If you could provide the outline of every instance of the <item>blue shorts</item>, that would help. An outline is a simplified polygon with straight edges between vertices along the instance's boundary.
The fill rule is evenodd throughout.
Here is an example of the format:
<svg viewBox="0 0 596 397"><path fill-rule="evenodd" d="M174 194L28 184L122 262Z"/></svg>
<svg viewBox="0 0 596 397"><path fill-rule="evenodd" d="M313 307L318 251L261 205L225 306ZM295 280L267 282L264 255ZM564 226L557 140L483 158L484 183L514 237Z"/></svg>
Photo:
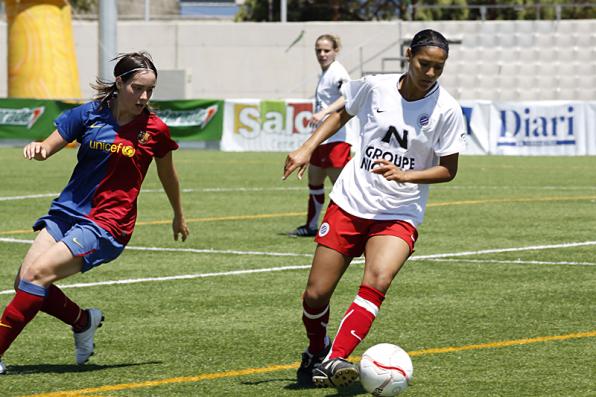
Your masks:
<svg viewBox="0 0 596 397"><path fill-rule="evenodd" d="M121 254L126 246L115 240L111 234L90 220L76 217L71 217L66 214L61 214L51 213L38 219L33 226L34 231L40 230L45 227L48 232L57 242L62 241L69 249L74 256L83 258L82 272L86 272L92 268L111 261L115 259Z"/></svg>

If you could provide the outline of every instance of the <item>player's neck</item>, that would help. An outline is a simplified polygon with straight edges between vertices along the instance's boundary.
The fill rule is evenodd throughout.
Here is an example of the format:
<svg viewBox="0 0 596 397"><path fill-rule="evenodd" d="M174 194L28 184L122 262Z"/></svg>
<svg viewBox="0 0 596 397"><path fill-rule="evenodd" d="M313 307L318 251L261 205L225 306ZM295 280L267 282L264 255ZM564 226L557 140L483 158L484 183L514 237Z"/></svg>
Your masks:
<svg viewBox="0 0 596 397"><path fill-rule="evenodd" d="M117 121L118 125L123 125L127 124L137 116L133 114L118 106L118 101L115 99L111 101L110 100L109 105L110 109L115 120Z"/></svg>
<svg viewBox="0 0 596 397"><path fill-rule="evenodd" d="M415 101L424 98L429 90L421 90L413 84L411 79L407 74L399 80L397 84L398 90L403 98L409 101Z"/></svg>

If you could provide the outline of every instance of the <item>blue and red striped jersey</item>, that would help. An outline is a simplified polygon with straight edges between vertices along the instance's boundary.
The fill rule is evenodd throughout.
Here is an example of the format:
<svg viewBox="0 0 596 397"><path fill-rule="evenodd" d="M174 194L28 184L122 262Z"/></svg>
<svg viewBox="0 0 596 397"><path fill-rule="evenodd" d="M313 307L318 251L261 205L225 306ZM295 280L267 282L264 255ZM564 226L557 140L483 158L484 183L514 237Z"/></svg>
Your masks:
<svg viewBox="0 0 596 397"><path fill-rule="evenodd" d="M51 203L50 212L55 211L66 213L70 216L90 219L109 232L120 242L127 244L134 229L137 213L137 198L143 181L153 157L163 157L170 151L178 148L177 143L172 140L168 128L154 113L144 112L127 124L120 126L114 118L110 109L106 107L100 107L98 101L93 101L66 111L55 120L56 129L67 142L76 141L80 143L77 156L78 161L69 182L59 196Z"/></svg>

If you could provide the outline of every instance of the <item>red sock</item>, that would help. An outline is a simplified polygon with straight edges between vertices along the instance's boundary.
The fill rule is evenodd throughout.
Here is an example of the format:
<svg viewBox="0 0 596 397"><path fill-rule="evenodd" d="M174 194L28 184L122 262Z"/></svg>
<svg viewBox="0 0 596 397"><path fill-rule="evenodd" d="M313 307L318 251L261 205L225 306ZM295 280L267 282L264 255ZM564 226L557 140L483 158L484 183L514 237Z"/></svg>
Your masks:
<svg viewBox="0 0 596 397"><path fill-rule="evenodd" d="M380 306L384 298L384 294L372 287L361 285L359 289L358 294L353 302L346 312L341 322L336 336L333 342L328 359L339 358L347 358L367 335L378 312Z"/></svg>
<svg viewBox="0 0 596 397"><path fill-rule="evenodd" d="M48 294L40 310L59 319L65 323L73 327L75 331L81 330L86 327L88 320L88 313L80 308L77 304L72 301L65 295L61 289L53 285L51 285L48 290Z"/></svg>
<svg viewBox="0 0 596 397"><path fill-rule="evenodd" d="M20 333L30 320L33 319L40 309L45 298L44 296L36 295L17 289L15 296L7 306L4 311L0 320L0 355L1 357L14 340Z"/></svg>
<svg viewBox="0 0 596 397"><path fill-rule="evenodd" d="M320 214L321 214L325 199L324 185L309 185L309 198L308 203L307 222L306 224L308 228L313 229L318 229L318 225Z"/></svg>
<svg viewBox="0 0 596 397"><path fill-rule="evenodd" d="M321 352L325 346L325 341L327 326L329 319L329 306L322 308L316 308L316 309L309 307L303 300L303 314L302 318L307 334L309 341L308 351L311 353Z"/></svg>

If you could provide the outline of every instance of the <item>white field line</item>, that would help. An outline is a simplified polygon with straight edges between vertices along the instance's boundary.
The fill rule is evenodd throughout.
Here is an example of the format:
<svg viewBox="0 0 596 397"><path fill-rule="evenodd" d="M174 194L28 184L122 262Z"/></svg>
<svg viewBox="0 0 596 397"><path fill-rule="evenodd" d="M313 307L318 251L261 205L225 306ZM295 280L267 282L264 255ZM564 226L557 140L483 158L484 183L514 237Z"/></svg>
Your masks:
<svg viewBox="0 0 596 397"><path fill-rule="evenodd" d="M190 189L181 189L181 192L186 193L207 193L212 192L216 193L223 192L225 193L230 192L250 192L273 191L290 191L297 190L304 191L306 187L293 187L282 187L260 188L257 187L251 188L238 187L234 188L212 188ZM10 196L0 197L0 201L13 201L31 199L53 197L58 197L60 193L45 193L43 194L24 195L14 196ZM143 189L142 193L153 193L164 192L164 189Z"/></svg>
<svg viewBox="0 0 596 397"><path fill-rule="evenodd" d="M194 188L180 189L184 193L193 193L246 192L277 191L302 191L306 188L298 186L293 187L277 187L261 188L257 187L251 188L242 187L228 188L208 188L192 189ZM442 186L433 187L433 190L466 190L470 189L479 190L503 190L512 189L519 190L519 186L470 186L446 185ZM526 190L568 191L575 190L585 191L586 190L596 190L596 186L531 186L523 188ZM0 201L13 201L31 199L54 197L59 196L59 193L45 193L43 194L8 196L0 197ZM163 192L163 189L143 189L142 192L151 193Z"/></svg>
<svg viewBox="0 0 596 397"><path fill-rule="evenodd" d="M64 285L60 285L60 288L77 288L104 285L130 284L135 283L189 279L246 274L272 272L276 271L297 270L308 269L311 265L296 265L257 269L248 269L223 272L182 275L147 278L116 280L88 283L83 283ZM423 260L428 260L439 261L443 258L492 253L513 252L532 250L539 250L561 248L567 248L596 245L596 241L583 242L511 248L461 252L457 253L450 253L420 256L416 256L409 259L410 261ZM241 255L256 255L250 251L205 250L195 250L170 248L144 247L128 247L125 249L131 249L145 251L192 252L205 253L217 253ZM265 252L257 252L257 255L280 256L291 256L297 257L311 256L306 254L301 254ZM550 262L528 261L525 263L571 265L580 265L584 266L588 263L578 262ZM32 240L23 240L8 238L0 238L0 242L28 244L32 243ZM2 290L0 295L9 294L13 294L14 290ZM356 258L353 263L363 263L364 259ZM505 263L511 263L511 261L498 261Z"/></svg>
<svg viewBox="0 0 596 397"><path fill-rule="evenodd" d="M534 264L543 265L564 265L587 266L596 266L596 263L590 262L575 262L563 261L559 262L547 261L528 261L519 259L513 260L493 260L491 259L485 260L463 259L427 259L428 261L435 262L449 262L458 263L465 262L469 263L492 264L509 264L530 265Z"/></svg>

